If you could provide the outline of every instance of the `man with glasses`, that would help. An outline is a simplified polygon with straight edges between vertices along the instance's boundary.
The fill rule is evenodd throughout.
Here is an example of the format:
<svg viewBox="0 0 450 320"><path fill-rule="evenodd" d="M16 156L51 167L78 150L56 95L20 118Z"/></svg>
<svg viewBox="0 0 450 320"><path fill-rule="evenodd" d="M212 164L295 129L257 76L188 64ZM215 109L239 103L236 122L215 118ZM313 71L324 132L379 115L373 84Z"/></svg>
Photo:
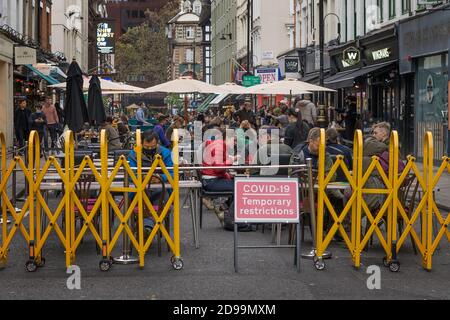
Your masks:
<svg viewBox="0 0 450 320"><path fill-rule="evenodd" d="M163 163L167 167L173 167L172 155L170 150L158 144L158 134L151 130L149 130L142 133L142 167L145 168L151 167L157 155L161 155ZM144 217L144 231L146 238L149 236L155 224L152 218L148 217ZM129 165L133 168L137 168L137 155L134 149L129 155L128 158ZM150 201L154 206L156 201L158 201L161 195L162 189L156 189L151 192ZM168 181L166 174L160 174L161 180L155 176L151 177L150 184L154 183L154 184L162 182L164 183ZM173 176L173 171L171 168L169 172L172 178Z"/></svg>

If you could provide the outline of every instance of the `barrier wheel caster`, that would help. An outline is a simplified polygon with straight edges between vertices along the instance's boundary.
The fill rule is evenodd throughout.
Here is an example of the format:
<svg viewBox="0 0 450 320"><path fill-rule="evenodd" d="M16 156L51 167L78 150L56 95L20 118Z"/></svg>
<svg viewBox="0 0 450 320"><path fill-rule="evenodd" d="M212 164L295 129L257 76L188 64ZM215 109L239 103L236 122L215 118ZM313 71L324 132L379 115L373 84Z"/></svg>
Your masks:
<svg viewBox="0 0 450 320"><path fill-rule="evenodd" d="M46 259L42 257L40 260L40 261L37 262L37 266L40 267L40 268L45 266L46 260Z"/></svg>
<svg viewBox="0 0 450 320"><path fill-rule="evenodd" d="M28 260L25 265L27 271L30 272L36 272L36 271L38 267L38 266L35 260Z"/></svg>
<svg viewBox="0 0 450 320"><path fill-rule="evenodd" d="M176 270L180 270L182 269L184 264L183 265L183 260L180 258L175 258L171 259L172 261L172 265L175 271Z"/></svg>
<svg viewBox="0 0 450 320"><path fill-rule="evenodd" d="M0 269L4 269L6 266L6 259L0 259Z"/></svg>
<svg viewBox="0 0 450 320"><path fill-rule="evenodd" d="M320 258L314 257L314 265L316 269L320 271L325 269L325 263L322 258Z"/></svg>
<svg viewBox="0 0 450 320"><path fill-rule="evenodd" d="M99 264L99 267L101 271L105 272L109 271L112 265L112 262L109 260L101 260Z"/></svg>
<svg viewBox="0 0 450 320"><path fill-rule="evenodd" d="M390 263L388 262L387 257L383 257L383 264L386 268L390 267Z"/></svg>
<svg viewBox="0 0 450 320"><path fill-rule="evenodd" d="M389 265L389 270L392 272L399 272L400 268L400 263L397 261L392 261Z"/></svg>

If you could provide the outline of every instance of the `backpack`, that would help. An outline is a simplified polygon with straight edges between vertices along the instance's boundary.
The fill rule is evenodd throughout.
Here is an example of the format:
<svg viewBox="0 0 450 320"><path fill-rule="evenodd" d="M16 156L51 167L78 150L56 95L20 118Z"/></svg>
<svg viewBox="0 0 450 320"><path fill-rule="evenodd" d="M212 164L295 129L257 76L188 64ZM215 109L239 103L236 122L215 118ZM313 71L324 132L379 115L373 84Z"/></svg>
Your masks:
<svg viewBox="0 0 450 320"><path fill-rule="evenodd" d="M385 151L380 154L376 155L379 157L380 166L381 165L386 175L389 175L389 152L387 151ZM398 162L398 173L401 174L405 168L405 165L401 159L399 159Z"/></svg>

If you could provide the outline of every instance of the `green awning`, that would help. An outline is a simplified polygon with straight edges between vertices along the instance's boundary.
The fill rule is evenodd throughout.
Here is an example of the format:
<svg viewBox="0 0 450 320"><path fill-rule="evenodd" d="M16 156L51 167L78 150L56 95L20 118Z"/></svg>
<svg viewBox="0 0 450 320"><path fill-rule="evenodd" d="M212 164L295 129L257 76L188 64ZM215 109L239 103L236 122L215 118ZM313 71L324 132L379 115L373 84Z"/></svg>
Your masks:
<svg viewBox="0 0 450 320"><path fill-rule="evenodd" d="M197 112L202 112L207 111L210 105L210 102L214 100L218 95L216 94L210 94L204 101L197 109Z"/></svg>
<svg viewBox="0 0 450 320"><path fill-rule="evenodd" d="M48 76L44 74L31 65L26 65L26 67L37 75L41 78L48 82L51 85L55 85L60 83L59 81L54 78L50 76Z"/></svg>

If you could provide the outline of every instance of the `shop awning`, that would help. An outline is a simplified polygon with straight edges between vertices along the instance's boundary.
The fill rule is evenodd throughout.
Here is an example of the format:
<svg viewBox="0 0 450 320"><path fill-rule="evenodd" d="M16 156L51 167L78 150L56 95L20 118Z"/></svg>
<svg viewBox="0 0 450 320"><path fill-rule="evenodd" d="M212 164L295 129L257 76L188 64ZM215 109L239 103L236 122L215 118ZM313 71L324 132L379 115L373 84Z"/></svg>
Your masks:
<svg viewBox="0 0 450 320"><path fill-rule="evenodd" d="M213 100L208 104L213 105L217 105L221 103L228 95L229 97L229 94L228 93L224 93L219 95Z"/></svg>
<svg viewBox="0 0 450 320"><path fill-rule="evenodd" d="M314 84L318 84L319 77L319 73L315 72L315 73L306 74L305 76L300 79L300 81L301 81Z"/></svg>
<svg viewBox="0 0 450 320"><path fill-rule="evenodd" d="M27 68L31 71L37 75L41 78L48 82L48 83L52 85L59 84L60 82L54 78L50 76L48 76L44 74L35 68L31 65L26 65Z"/></svg>
<svg viewBox="0 0 450 320"><path fill-rule="evenodd" d="M368 66L358 69L340 72L332 76L325 79L324 84L327 87L334 89L339 89L349 87L353 87L355 79L362 76L383 68L393 64L396 62L388 62L380 64Z"/></svg>
<svg viewBox="0 0 450 320"><path fill-rule="evenodd" d="M206 111L209 107L209 105L212 100L214 100L217 95L215 94L210 94L197 109L198 112L202 112Z"/></svg>

